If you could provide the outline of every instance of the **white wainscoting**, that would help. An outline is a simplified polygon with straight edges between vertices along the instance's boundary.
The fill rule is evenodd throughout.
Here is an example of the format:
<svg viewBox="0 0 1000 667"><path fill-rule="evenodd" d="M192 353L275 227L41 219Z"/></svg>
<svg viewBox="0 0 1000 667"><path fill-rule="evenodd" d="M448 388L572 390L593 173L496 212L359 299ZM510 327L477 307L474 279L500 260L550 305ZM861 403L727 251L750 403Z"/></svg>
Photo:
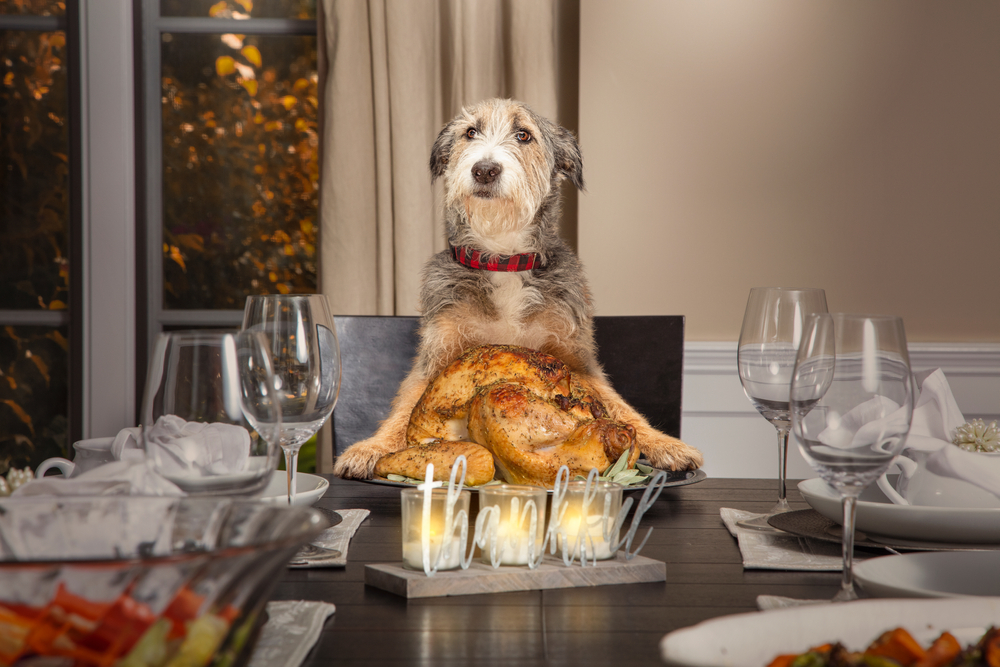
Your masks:
<svg viewBox="0 0 1000 667"><path fill-rule="evenodd" d="M778 465L777 432L753 407L744 393L736 369L736 342L690 342L685 345L683 388L682 440L701 449L705 457L704 471L711 477L777 478ZM1000 344L910 344L909 349L914 373L940 368L944 371L958 403L966 419L1000 420ZM795 479L814 477L814 473L799 452L793 435L789 441L788 478Z"/></svg>

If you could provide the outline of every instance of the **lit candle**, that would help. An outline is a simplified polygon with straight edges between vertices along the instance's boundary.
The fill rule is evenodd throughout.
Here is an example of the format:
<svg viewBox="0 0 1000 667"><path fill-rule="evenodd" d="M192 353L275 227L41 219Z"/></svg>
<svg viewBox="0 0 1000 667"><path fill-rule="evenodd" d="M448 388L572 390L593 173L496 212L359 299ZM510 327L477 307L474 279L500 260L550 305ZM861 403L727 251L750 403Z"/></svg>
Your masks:
<svg viewBox="0 0 1000 667"><path fill-rule="evenodd" d="M540 487L501 484L481 488L479 492L480 514L487 508L493 508L492 518L482 527L485 532L481 556L482 562L496 565L529 565L538 561L544 547L544 521L547 491Z"/></svg>
<svg viewBox="0 0 1000 667"><path fill-rule="evenodd" d="M406 568L429 571L457 569L461 567L467 540L469 508L471 493L463 490L454 497L455 502L448 517L448 490L439 488L433 489L425 511L425 494L423 489L413 488L401 491L402 511L402 531L403 563ZM427 549L425 553L425 536Z"/></svg>
<svg viewBox="0 0 1000 667"><path fill-rule="evenodd" d="M558 523L554 530L558 545L565 557L572 559L601 560L613 558L617 550L620 528L615 529L615 524L622 505L622 486L617 483L592 481L589 488L586 481L575 481L567 484L561 507L555 508L553 514Z"/></svg>

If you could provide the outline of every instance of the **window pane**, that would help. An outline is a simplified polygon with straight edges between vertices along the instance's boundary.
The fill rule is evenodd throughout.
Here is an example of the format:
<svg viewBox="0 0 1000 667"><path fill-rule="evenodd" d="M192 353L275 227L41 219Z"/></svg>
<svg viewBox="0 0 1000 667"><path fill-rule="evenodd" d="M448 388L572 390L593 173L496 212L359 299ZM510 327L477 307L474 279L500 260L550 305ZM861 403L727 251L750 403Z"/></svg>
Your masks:
<svg viewBox="0 0 1000 667"><path fill-rule="evenodd" d="M167 17L261 18L285 18L312 19L316 18L316 0L161 0L161 15Z"/></svg>
<svg viewBox="0 0 1000 667"><path fill-rule="evenodd" d="M61 16L65 15L65 0L0 0L0 14L5 15L24 15Z"/></svg>
<svg viewBox="0 0 1000 667"><path fill-rule="evenodd" d="M316 36L163 34L162 49L164 306L168 309L242 309L246 295L261 293L315 293L318 195L318 164Z"/></svg>
<svg viewBox="0 0 1000 667"><path fill-rule="evenodd" d="M68 350L67 329L30 326L0 326L0 474L5 474L9 467L22 468L29 464L34 470L42 460L55 456L67 457Z"/></svg>
<svg viewBox="0 0 1000 667"><path fill-rule="evenodd" d="M68 96L65 69L65 34L61 32L0 31L0 194L0 309L65 309L68 298L68 285L69 143L67 123Z"/></svg>

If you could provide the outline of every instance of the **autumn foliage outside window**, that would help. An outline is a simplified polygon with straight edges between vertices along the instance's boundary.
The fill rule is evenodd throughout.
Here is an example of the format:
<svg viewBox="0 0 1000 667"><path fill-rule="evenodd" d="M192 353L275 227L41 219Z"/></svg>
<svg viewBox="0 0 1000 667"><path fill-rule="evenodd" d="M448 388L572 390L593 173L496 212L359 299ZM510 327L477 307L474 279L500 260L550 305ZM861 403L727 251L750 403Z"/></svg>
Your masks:
<svg viewBox="0 0 1000 667"><path fill-rule="evenodd" d="M0 311L65 311L68 303L69 275L68 249L69 183L68 93L65 68L66 33L0 30ZM0 325L0 476L12 466L20 468L67 452L68 356L67 326ZM62 14L62 2L3 2L3 14Z"/></svg>
<svg viewBox="0 0 1000 667"><path fill-rule="evenodd" d="M164 306L169 309L242 309L248 294L316 292L317 276L318 153L316 47L315 36L219 34L164 34L162 38L163 210Z"/></svg>

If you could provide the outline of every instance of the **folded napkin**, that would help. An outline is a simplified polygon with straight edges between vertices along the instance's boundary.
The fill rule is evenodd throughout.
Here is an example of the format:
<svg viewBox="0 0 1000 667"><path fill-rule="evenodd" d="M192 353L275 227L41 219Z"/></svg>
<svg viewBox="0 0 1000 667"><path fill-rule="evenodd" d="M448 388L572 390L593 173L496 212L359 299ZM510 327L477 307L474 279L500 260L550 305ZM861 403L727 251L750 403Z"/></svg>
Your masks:
<svg viewBox="0 0 1000 667"><path fill-rule="evenodd" d="M343 519L340 523L326 530L313 540L311 544L338 552L340 555L322 556L312 556L289 564L290 569L302 569L328 567L345 567L346 565L349 543L360 524L367 518L370 512L364 509L336 510Z"/></svg>
<svg viewBox="0 0 1000 667"><path fill-rule="evenodd" d="M146 431L146 447L149 452L158 451L161 472L172 477L210 476L231 474L243 472L248 462L250 447L250 438L247 430L239 426L221 423L188 422L174 415L163 415Z"/></svg>
<svg viewBox="0 0 1000 667"><path fill-rule="evenodd" d="M60 476L49 476L24 483L13 492L12 496L60 495L65 496L94 495L139 495L162 496L182 496L186 494L173 483L159 475L149 466L144 458L136 460L121 460L105 464L71 478L65 479Z"/></svg>
<svg viewBox="0 0 1000 667"><path fill-rule="evenodd" d="M951 443L955 433L966 421L954 398L950 385L941 369L934 369L923 376L920 393L914 408L911 428L901 455L916 458L926 457L926 470L938 475L963 480L1000 497L1000 455L965 450Z"/></svg>
<svg viewBox="0 0 1000 667"><path fill-rule="evenodd" d="M721 517L730 533L737 538L745 569L765 569L815 571L840 571L842 567L842 549L839 543L800 537L786 533L773 533L743 528L737 525L738 521L756 516L752 513L729 508L721 508ZM855 555L855 561L863 560Z"/></svg>
<svg viewBox="0 0 1000 667"><path fill-rule="evenodd" d="M261 629L261 633L251 655L247 667L298 667L317 641L327 618L335 613L335 606L331 603L308 601L271 601L267 605L268 620Z"/></svg>

